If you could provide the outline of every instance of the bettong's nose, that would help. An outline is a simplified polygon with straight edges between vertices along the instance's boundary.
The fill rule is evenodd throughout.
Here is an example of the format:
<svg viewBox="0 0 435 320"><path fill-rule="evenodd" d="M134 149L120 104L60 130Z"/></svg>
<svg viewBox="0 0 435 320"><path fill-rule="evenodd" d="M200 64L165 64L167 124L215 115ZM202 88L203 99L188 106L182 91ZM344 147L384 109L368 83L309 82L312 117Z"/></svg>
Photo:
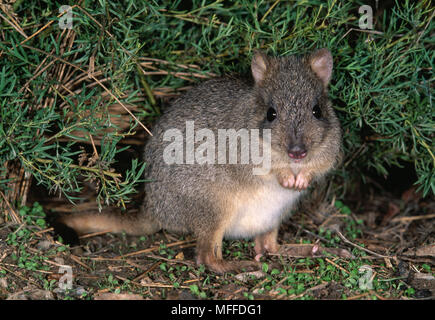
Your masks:
<svg viewBox="0 0 435 320"><path fill-rule="evenodd" d="M291 146L288 151L288 154L290 158L299 160L305 158L306 154L307 156L307 151L305 146L302 144L297 144Z"/></svg>

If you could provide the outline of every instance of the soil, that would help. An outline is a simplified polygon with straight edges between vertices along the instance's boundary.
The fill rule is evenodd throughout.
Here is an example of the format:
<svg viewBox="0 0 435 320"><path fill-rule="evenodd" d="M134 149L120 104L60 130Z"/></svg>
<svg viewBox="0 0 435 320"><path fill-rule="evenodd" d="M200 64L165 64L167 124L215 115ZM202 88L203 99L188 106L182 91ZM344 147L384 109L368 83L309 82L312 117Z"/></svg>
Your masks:
<svg viewBox="0 0 435 320"><path fill-rule="evenodd" d="M255 273L216 275L194 264L195 240L191 235L178 235L163 231L147 237L136 237L106 233L101 233L69 238L63 229L64 241L79 242L66 247L58 241L58 236L52 227L35 229L29 241L16 244L6 243L10 232L17 232L17 226L5 220L0 221L0 270L4 271L0 279L0 299L17 299L244 299L343 299L432 299L435 295L435 214L435 200L423 197L412 186L397 197L391 194L369 193L363 203L359 197L350 195L345 204L351 212L345 216L343 209L324 201L319 201L319 197L325 199L325 194L313 194L280 229L281 255L274 255L262 258L270 270L260 270ZM364 246L365 258L379 280L391 282L388 288L360 291L350 288L343 279L352 272L348 263L354 258L353 251ZM79 211L98 211L95 199L90 198L74 206L64 199L50 196L33 187L29 203L37 199L44 209L49 220L57 214L73 213ZM224 241L224 259L252 259L254 253L252 242L243 241ZM280 286L287 278L278 276L289 274L310 274L315 277L301 293L282 292L291 287ZM318 281L322 272L320 259L342 270L343 278ZM19 257L26 256L28 262L39 259L44 268L21 266ZM350 240L348 221L359 221L359 226ZM62 283L67 284L68 267L72 276L71 289L62 289ZM124 215L137 206L142 195L138 194ZM333 236L327 239L328 232L320 234L319 230L332 230ZM278 277L274 277L270 271L274 269ZM83 194L93 194L91 188Z"/></svg>

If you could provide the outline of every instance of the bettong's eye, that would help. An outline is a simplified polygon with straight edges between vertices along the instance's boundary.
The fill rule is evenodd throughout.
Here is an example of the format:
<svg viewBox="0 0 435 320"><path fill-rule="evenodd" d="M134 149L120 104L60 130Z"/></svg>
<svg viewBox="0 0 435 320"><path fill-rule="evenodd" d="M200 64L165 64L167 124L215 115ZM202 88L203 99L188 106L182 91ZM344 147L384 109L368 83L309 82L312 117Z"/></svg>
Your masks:
<svg viewBox="0 0 435 320"><path fill-rule="evenodd" d="M270 107L267 112L267 119L270 123L271 122L276 118L277 114L276 110L274 108Z"/></svg>
<svg viewBox="0 0 435 320"><path fill-rule="evenodd" d="M317 104L313 107L313 111L312 111L315 118L318 119L322 118L322 112L318 104Z"/></svg>

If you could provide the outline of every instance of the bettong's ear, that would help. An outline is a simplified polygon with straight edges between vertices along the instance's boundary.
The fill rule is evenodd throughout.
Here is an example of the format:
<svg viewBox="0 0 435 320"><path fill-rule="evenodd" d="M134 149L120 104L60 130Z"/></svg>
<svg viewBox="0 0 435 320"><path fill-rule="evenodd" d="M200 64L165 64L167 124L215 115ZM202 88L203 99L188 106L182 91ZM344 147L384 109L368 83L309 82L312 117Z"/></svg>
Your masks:
<svg viewBox="0 0 435 320"><path fill-rule="evenodd" d="M325 48L323 48L314 52L310 55L308 60L310 66L312 70L322 82L325 88L327 87L331 78L333 66L333 59L331 54L329 50Z"/></svg>
<svg viewBox="0 0 435 320"><path fill-rule="evenodd" d="M252 57L251 68L252 74L256 84L258 84L263 81L266 75L268 67L269 67L269 63L267 55L260 51L255 51L253 58Z"/></svg>

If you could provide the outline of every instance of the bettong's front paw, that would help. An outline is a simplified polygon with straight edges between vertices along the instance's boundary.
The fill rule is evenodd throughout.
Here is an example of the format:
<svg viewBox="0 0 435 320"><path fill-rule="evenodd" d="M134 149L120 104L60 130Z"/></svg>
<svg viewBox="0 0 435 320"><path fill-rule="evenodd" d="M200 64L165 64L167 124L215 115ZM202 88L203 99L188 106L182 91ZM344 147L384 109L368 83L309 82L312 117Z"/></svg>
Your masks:
<svg viewBox="0 0 435 320"><path fill-rule="evenodd" d="M307 189L309 185L311 180L310 175L306 173L302 170L295 178L295 175L291 174L289 176L282 178L280 182L283 187L291 189L302 190Z"/></svg>

